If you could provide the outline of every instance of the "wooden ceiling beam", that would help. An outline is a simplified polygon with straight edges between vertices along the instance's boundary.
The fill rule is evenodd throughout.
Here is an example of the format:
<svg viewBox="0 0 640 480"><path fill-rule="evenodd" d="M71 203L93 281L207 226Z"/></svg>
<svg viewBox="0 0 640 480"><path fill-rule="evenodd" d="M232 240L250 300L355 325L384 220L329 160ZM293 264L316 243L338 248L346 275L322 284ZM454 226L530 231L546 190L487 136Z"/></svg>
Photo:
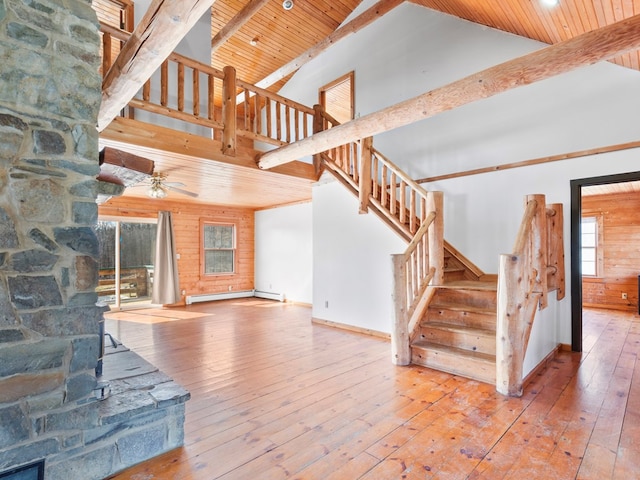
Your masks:
<svg viewBox="0 0 640 480"><path fill-rule="evenodd" d="M600 62L629 51L640 49L640 14L503 63L413 98L319 133L295 143L263 154L258 161L259 168L267 169L340 146L353 141L398 128L509 90L536 82L585 66Z"/></svg>
<svg viewBox="0 0 640 480"><path fill-rule="evenodd" d="M250 0L248 4L240 11L211 39L211 55L222 45L228 40L265 5L271 0Z"/></svg>
<svg viewBox="0 0 640 480"><path fill-rule="evenodd" d="M159 67L193 26L212 5L215 0L153 0L143 18L123 47L115 62L107 73L103 81L102 102L98 118L98 131L104 130L109 124L128 103L135 94Z"/></svg>
<svg viewBox="0 0 640 480"><path fill-rule="evenodd" d="M406 0L381 0L361 14L326 37L318 43L285 65L275 71L256 83L255 85L261 88L265 89L286 77L339 41L357 32L384 15Z"/></svg>

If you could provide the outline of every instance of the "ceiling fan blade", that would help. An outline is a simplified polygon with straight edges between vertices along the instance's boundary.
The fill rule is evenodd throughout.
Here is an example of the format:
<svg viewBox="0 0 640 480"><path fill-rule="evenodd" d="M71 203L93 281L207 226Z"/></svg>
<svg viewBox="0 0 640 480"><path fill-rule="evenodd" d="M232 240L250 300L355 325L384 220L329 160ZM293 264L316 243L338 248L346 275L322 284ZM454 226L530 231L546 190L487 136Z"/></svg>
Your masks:
<svg viewBox="0 0 640 480"><path fill-rule="evenodd" d="M165 183L163 186L170 190L190 196L196 198L198 197L198 194L196 193L185 190L171 186Z"/></svg>
<svg viewBox="0 0 640 480"><path fill-rule="evenodd" d="M166 182L162 181L163 185L170 187L184 187L185 185L184 183L180 182Z"/></svg>

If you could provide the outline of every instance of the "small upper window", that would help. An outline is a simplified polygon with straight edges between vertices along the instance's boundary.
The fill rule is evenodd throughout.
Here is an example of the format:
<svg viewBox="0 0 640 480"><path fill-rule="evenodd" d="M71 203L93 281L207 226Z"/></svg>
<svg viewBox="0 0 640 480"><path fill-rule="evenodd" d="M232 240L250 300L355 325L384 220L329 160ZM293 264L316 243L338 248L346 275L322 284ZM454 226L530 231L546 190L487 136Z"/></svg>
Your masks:
<svg viewBox="0 0 640 480"><path fill-rule="evenodd" d="M587 276L598 276L598 222L596 217L583 217L581 224L581 255L582 275Z"/></svg>
<svg viewBox="0 0 640 480"><path fill-rule="evenodd" d="M235 225L224 225L205 223L203 226L203 254L204 274L230 274L235 272Z"/></svg>

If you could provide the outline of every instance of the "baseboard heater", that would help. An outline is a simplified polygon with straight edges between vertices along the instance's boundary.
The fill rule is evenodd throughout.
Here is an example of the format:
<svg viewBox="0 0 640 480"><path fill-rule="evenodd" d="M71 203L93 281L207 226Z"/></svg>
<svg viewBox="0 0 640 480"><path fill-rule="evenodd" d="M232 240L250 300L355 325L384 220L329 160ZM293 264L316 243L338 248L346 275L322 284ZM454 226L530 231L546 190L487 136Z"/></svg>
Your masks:
<svg viewBox="0 0 640 480"><path fill-rule="evenodd" d="M191 295L186 296L186 304L189 305L195 303L239 298L254 297L276 300L281 302L284 301L284 294L251 290L246 291L224 292L218 293Z"/></svg>
<svg viewBox="0 0 640 480"><path fill-rule="evenodd" d="M276 300L282 302L284 301L284 294L282 293L277 293L261 291L256 290L254 294L255 297L273 300Z"/></svg>

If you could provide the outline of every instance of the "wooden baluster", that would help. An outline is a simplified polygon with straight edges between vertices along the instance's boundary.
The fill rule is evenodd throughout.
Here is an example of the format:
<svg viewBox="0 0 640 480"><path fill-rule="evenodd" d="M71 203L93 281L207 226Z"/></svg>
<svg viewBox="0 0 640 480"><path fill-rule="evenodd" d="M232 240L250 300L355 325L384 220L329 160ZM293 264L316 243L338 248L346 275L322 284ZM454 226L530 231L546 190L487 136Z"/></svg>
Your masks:
<svg viewBox="0 0 640 480"><path fill-rule="evenodd" d="M324 130L324 116L323 118L324 106L315 103L314 108L313 124L312 128L313 134L319 133ZM322 172L322 157L321 153L313 154L313 161L315 169L316 175L319 177ZM305 137L307 137L306 124L305 122Z"/></svg>
<svg viewBox="0 0 640 480"><path fill-rule="evenodd" d="M267 137L271 138L272 124L271 105L271 101L269 98L265 98L266 121Z"/></svg>
<svg viewBox="0 0 640 480"><path fill-rule="evenodd" d="M295 136L295 141L296 141L300 140L299 131L300 115L300 111L296 109L295 111L294 109L294 114L295 132L294 130ZM304 117L304 113L302 117L303 119Z"/></svg>
<svg viewBox="0 0 640 480"><path fill-rule="evenodd" d="M255 131L253 132L259 135L262 134L262 97L256 93L254 100L255 102L253 106L254 107L255 123Z"/></svg>
<svg viewBox="0 0 640 480"><path fill-rule="evenodd" d="M236 132L237 128L236 101L236 72L233 67L227 66L224 70L223 95L223 103L222 107L223 123L222 152L227 155L235 156L236 150Z"/></svg>
<svg viewBox="0 0 640 480"><path fill-rule="evenodd" d="M161 97L160 102L162 106L167 106L168 98L168 61L165 60L161 66Z"/></svg>
<svg viewBox="0 0 640 480"><path fill-rule="evenodd" d="M350 159L352 166L351 168L354 176L354 181L359 182L360 174L358 150L358 144L355 142L350 142L347 146L348 155Z"/></svg>
<svg viewBox="0 0 640 480"><path fill-rule="evenodd" d="M425 197L421 195L420 198L420 226L425 220L427 215L426 208L426 201Z"/></svg>
<svg viewBox="0 0 640 480"><path fill-rule="evenodd" d="M111 66L112 62L112 36L108 33L104 32L102 35L103 55L102 70L102 76L104 77L109 70Z"/></svg>
<svg viewBox="0 0 640 480"><path fill-rule="evenodd" d="M383 163L381 170L381 181L380 185L381 189L380 200L383 208L391 208L388 204L388 199L389 195L387 178L388 170L386 164ZM376 159L377 161L377 156Z"/></svg>
<svg viewBox="0 0 640 480"><path fill-rule="evenodd" d="M193 112L194 116L199 117L200 115L200 90L199 81L200 71L194 68L192 71L193 100Z"/></svg>
<svg viewBox="0 0 640 480"><path fill-rule="evenodd" d="M282 140L281 116L281 111L282 105L281 103L276 101L275 103L276 111L276 139L278 140Z"/></svg>
<svg viewBox="0 0 640 480"><path fill-rule="evenodd" d="M416 220L416 191L412 188L410 188L409 195L410 195L409 202L409 228L411 233L413 234L417 231Z"/></svg>
<svg viewBox="0 0 640 480"><path fill-rule="evenodd" d="M391 171L389 187L390 189L390 206L389 210L392 215L395 215L397 210L397 184L395 172Z"/></svg>
<svg viewBox="0 0 640 480"><path fill-rule="evenodd" d="M143 88L143 100L148 102L150 99L151 84L151 80L149 79L144 83Z"/></svg>
<svg viewBox="0 0 640 480"><path fill-rule="evenodd" d="M286 123L285 125L286 137L286 141L287 143L291 143L291 113L290 115L291 108L285 105L285 119Z"/></svg>
<svg viewBox="0 0 640 480"><path fill-rule="evenodd" d="M400 182L400 187L399 210L399 217L400 223L405 224L407 221L406 215L407 211L406 198L406 189L407 185L402 179Z"/></svg>
<svg viewBox="0 0 640 480"><path fill-rule="evenodd" d="M208 87L207 108L208 120L214 120L215 116L215 106L214 102L215 86L215 78L212 74L208 74Z"/></svg>
<svg viewBox="0 0 640 480"><path fill-rule="evenodd" d="M250 92L245 89L244 92L244 97L243 101L244 105L244 130L249 131L253 131L253 128L251 118L250 96Z"/></svg>
<svg viewBox="0 0 640 480"><path fill-rule="evenodd" d="M308 128L309 122L312 122L312 126L313 124L313 116L309 115L309 118L306 113L302 115L303 138L307 138L308 136Z"/></svg>
<svg viewBox="0 0 640 480"><path fill-rule="evenodd" d="M185 68L183 63L179 62L177 65L177 105L178 111L183 112L184 110L185 89L184 80L184 68Z"/></svg>
<svg viewBox="0 0 640 480"><path fill-rule="evenodd" d="M377 200L381 199L380 198L380 193L379 170L379 164L377 156L372 152L371 170L372 190L372 197Z"/></svg>

